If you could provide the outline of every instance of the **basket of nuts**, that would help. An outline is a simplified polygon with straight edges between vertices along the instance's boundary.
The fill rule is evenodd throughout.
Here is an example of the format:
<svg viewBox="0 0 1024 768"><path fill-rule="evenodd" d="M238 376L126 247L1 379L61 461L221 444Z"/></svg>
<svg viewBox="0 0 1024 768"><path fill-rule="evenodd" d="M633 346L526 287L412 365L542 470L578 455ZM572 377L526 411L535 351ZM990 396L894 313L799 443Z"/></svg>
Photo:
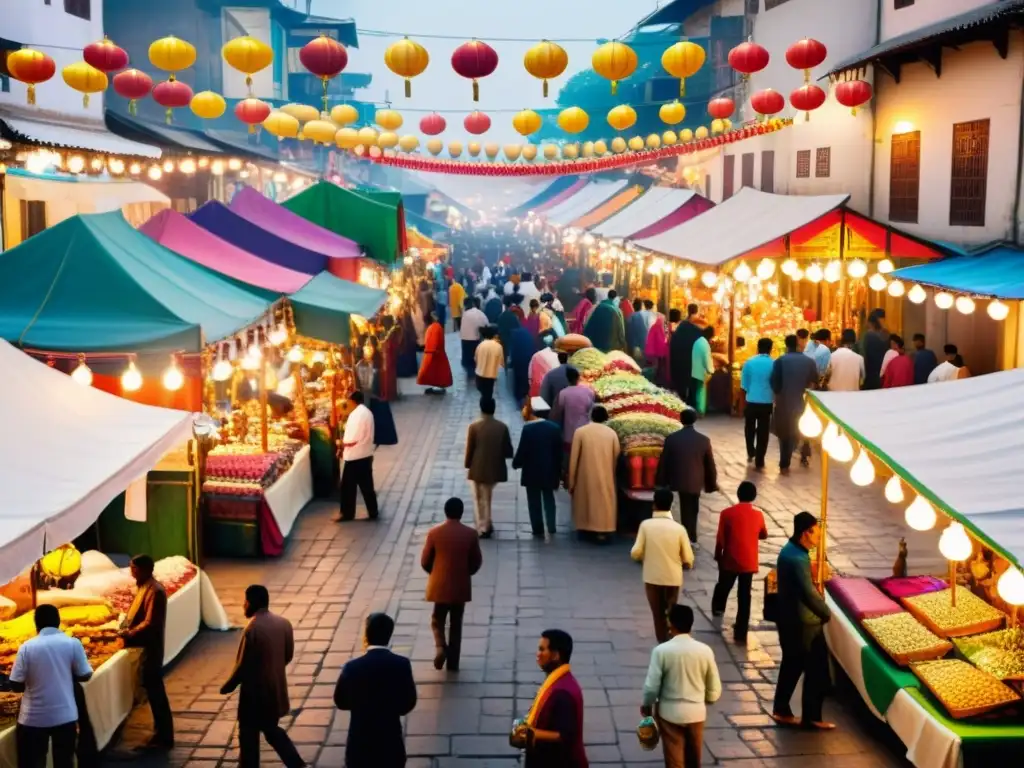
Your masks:
<svg viewBox="0 0 1024 768"><path fill-rule="evenodd" d="M1024 629L1017 627L954 640L958 652L977 668L1005 681L1024 681Z"/></svg>
<svg viewBox="0 0 1024 768"><path fill-rule="evenodd" d="M900 666L908 666L911 662L940 659L954 648L950 642L937 636L906 611L863 620L862 625L888 655Z"/></svg>
<svg viewBox="0 0 1024 768"><path fill-rule="evenodd" d="M911 663L911 669L954 719L962 719L983 714L1000 707L1019 702L1021 697L1008 686L992 675L976 668L967 662L955 659Z"/></svg>
<svg viewBox="0 0 1024 768"><path fill-rule="evenodd" d="M904 606L919 620L935 634L947 638L973 635L992 631L1001 628L1007 615L990 605L967 589L959 588L956 593L956 606L952 604L951 589L946 589L902 599Z"/></svg>

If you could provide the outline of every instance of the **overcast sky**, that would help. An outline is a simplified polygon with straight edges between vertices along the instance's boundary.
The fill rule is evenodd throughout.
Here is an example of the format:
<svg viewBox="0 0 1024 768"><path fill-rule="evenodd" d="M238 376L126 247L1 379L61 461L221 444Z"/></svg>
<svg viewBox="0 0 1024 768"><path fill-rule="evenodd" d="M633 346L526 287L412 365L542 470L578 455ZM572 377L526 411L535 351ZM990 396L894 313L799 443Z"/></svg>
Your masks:
<svg viewBox="0 0 1024 768"><path fill-rule="evenodd" d="M374 81L368 90L358 92L361 99L377 101L390 97L393 108L402 112L406 123L399 132L418 132L418 119L431 110L457 110L443 113L449 127L441 139L467 141L470 137L462 127L462 119L475 108L491 114L492 130L479 140L502 143L521 140L511 127L512 114L519 109L551 106L561 84L570 74L590 66L590 57L596 46L595 42L562 43L570 58L567 73L553 83L547 103L541 98L541 84L523 69L523 56L531 42L493 42L493 37L540 39L574 38L591 41L619 36L659 5L656 0L613 1L609 0L507 0L479 2L464 0L313 0L312 13L339 18L354 18L359 28L390 31L415 38L428 49L431 59L429 69L413 81L413 98L405 99L401 79L391 73L382 62L385 48L399 37L378 37L360 32L360 49L350 51L349 71L371 73ZM489 43L497 51L500 60L497 72L480 82L481 101L473 104L470 83L451 70L450 56L459 43L474 37ZM459 36L455 40L417 37L430 34ZM300 10L304 10L305 0L297 0Z"/></svg>

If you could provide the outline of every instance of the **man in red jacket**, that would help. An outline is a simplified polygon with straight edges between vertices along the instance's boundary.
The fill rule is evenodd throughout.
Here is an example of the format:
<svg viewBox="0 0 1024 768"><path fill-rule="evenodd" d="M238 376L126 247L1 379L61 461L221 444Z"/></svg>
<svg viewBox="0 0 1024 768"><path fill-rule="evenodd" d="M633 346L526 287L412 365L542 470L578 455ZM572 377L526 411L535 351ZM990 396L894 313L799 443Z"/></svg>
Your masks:
<svg viewBox="0 0 1024 768"><path fill-rule="evenodd" d="M752 482L743 481L737 491L738 504L723 510L720 516L714 556L719 566L719 578L713 593L712 604L712 616L720 616L724 614L726 603L734 584L739 580L737 621L734 627L734 639L739 643L746 643L750 615L752 579L759 569L759 541L767 538L767 531L762 511L753 505L758 490Z"/></svg>

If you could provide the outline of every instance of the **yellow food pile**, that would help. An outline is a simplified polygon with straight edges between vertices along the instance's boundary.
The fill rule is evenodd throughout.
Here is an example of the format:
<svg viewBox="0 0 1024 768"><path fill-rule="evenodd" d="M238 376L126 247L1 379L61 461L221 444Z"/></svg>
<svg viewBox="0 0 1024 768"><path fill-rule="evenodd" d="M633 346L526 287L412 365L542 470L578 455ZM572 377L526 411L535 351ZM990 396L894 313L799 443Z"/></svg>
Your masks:
<svg viewBox="0 0 1024 768"><path fill-rule="evenodd" d="M951 714L964 710L984 710L1019 701L1019 695L1006 685L990 674L977 669L968 663L960 660L940 660L924 662L913 665L914 672L942 702Z"/></svg>
<svg viewBox="0 0 1024 768"><path fill-rule="evenodd" d="M103 655L104 659L124 646L116 634L118 627L117 616L109 605L98 605L70 606L60 608L61 630L82 640L92 663L94 658ZM37 634L33 612L28 612L14 619L0 623L0 672L9 673L20 645Z"/></svg>
<svg viewBox="0 0 1024 768"><path fill-rule="evenodd" d="M956 591L956 607L952 605L951 590L947 589L904 599L905 605L912 611L927 619L945 636L952 636L964 634L973 634L978 625L995 625L987 628L1000 626L1006 615L966 589L961 588Z"/></svg>
<svg viewBox="0 0 1024 768"><path fill-rule="evenodd" d="M903 612L863 620L863 626L875 639L890 656L896 657L913 655L921 658L922 653L938 659L953 649L950 643L935 635L910 614Z"/></svg>

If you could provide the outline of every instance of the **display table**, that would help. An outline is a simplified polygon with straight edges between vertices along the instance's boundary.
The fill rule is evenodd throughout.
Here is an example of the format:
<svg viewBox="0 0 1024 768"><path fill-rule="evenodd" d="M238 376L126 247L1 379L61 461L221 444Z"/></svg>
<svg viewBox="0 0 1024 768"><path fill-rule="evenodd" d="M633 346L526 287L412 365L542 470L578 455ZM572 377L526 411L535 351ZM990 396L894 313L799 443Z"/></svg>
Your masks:
<svg viewBox="0 0 1024 768"><path fill-rule="evenodd" d="M310 453L313 489L315 498L337 498L340 478L340 466L334 441L331 436L329 426L323 425L311 427L310 434Z"/></svg>

